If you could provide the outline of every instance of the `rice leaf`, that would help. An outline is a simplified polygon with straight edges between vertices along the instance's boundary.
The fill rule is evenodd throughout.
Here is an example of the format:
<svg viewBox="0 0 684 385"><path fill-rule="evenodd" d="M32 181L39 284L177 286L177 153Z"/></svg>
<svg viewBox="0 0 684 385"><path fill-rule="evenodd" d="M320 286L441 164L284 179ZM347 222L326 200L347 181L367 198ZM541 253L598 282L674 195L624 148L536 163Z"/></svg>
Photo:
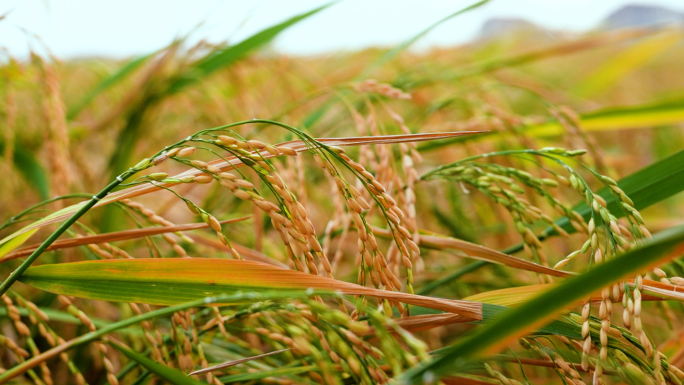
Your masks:
<svg viewBox="0 0 684 385"><path fill-rule="evenodd" d="M329 3L310 11L291 18L286 21L263 30L236 44L209 54L203 58L194 63L186 73L174 79L169 86L167 93L173 94L178 92L187 86L207 76L220 69L230 65L243 58L253 51L269 43L282 32L293 25L323 10L334 3Z"/></svg>
<svg viewBox="0 0 684 385"><path fill-rule="evenodd" d="M67 120L72 120L89 104L100 94L124 79L154 56L157 52L152 53L135 58L129 61L115 72L108 76L95 86L84 96L76 103L68 109L67 116Z"/></svg>
<svg viewBox="0 0 684 385"><path fill-rule="evenodd" d="M550 318L570 305L587 297L609 284L679 255L684 249L684 226L679 226L658 234L651 240L643 245L600 265L585 273L569 279L563 283L522 305L514 309L508 310L489 324L462 338L458 343L443 349L441 354L433 360L410 369L400 379L405 383L420 383L426 378L442 377L453 373L460 364L479 356L496 352L517 338L532 330L548 323Z"/></svg>
<svg viewBox="0 0 684 385"><path fill-rule="evenodd" d="M44 168L30 150L26 148L20 143L15 143L12 161L12 165L16 168L31 188L33 188L44 201L50 197L48 175ZM0 141L0 153L4 153L5 144Z"/></svg>
<svg viewBox="0 0 684 385"><path fill-rule="evenodd" d="M680 31L676 30L665 30L648 37L630 46L594 70L574 87L574 92L584 97L589 97L598 94L616 84L627 75L645 65L670 48L682 39L682 35Z"/></svg>
<svg viewBox="0 0 684 385"><path fill-rule="evenodd" d="M267 378L286 376L290 376L301 373L305 373L311 371L315 371L319 369L318 366L302 366L278 368L276 369L259 371L254 373L244 373L220 377L219 380L223 383L245 382ZM297 380L302 381L299 377Z"/></svg>
<svg viewBox="0 0 684 385"><path fill-rule="evenodd" d="M684 121L684 97L678 97L670 99L638 105L623 106L606 108L582 114L579 116L583 131L587 132L621 130L643 128L648 128L678 124ZM565 134L565 129L554 119L547 122L523 127L523 133L538 137L551 137ZM460 143L465 141L490 139L494 136L503 134L491 132L474 138L454 138L439 142L427 143L419 146L419 151L430 151L456 143Z"/></svg>
<svg viewBox="0 0 684 385"><path fill-rule="evenodd" d="M654 32L642 29L634 29L608 33L579 40L562 43L548 47L501 58L496 58L480 62L474 63L458 70L452 77L457 79L477 75L488 73L504 68L509 68L531 63L549 58L566 55L610 44L614 44L623 41L643 37Z"/></svg>
<svg viewBox="0 0 684 385"><path fill-rule="evenodd" d="M136 362L141 366L153 373L166 382L176 385L199 385L204 383L186 375L182 372L169 366L163 365L119 344L115 342L111 342L110 345L130 359Z"/></svg>
<svg viewBox="0 0 684 385"><path fill-rule="evenodd" d="M559 284L537 284L524 286L512 287L489 291L466 297L464 300L479 302L510 307L515 307L527 302L538 295L550 290ZM649 293L654 292L654 289L660 289L659 287L662 283L649 280L644 280L642 301L648 301L659 300L660 297ZM600 302L603 298L595 295L590 297L592 302ZM668 286L666 290L676 292L676 287L668 284L662 284ZM633 284L634 280L630 279L625 281L626 283ZM681 301L681 297L674 296L672 299L677 299Z"/></svg>
<svg viewBox="0 0 684 385"><path fill-rule="evenodd" d="M620 130L663 126L681 123L684 119L684 97L670 99L641 105L613 107L582 114L580 118L582 129L588 132ZM562 135L565 131L558 122L550 121L550 122L526 128L525 132L538 137L544 137Z"/></svg>
<svg viewBox="0 0 684 385"><path fill-rule="evenodd" d="M11 239L7 242L0 245L0 259L11 252L13 250L18 247L25 242L34 234L39 230L35 229L24 233L16 237Z"/></svg>
<svg viewBox="0 0 684 385"><path fill-rule="evenodd" d="M230 361L194 371L188 375L193 375L206 373L230 367L243 363L264 357L292 350L289 348L285 349L282 349L244 358Z"/></svg>
<svg viewBox="0 0 684 385"><path fill-rule="evenodd" d="M158 227L135 229L118 232L101 234L61 240L54 242L46 251L75 247L83 245L126 240L142 238L153 235L186 231L210 227L205 223L192 223L192 224ZM3 248L10 243L0 246L0 263L10 260L27 256L40 246L40 244L29 245L13 251L7 254L3 254ZM251 218L249 217L243 217L219 222L222 224L234 223ZM7 246L8 249L13 246Z"/></svg>
<svg viewBox="0 0 684 385"><path fill-rule="evenodd" d="M202 258L162 259L148 258L148 259L102 260L46 265L29 268L20 278L21 282L48 292L85 298L122 302L130 302L163 305L173 305L205 297L242 292L299 291L310 289L337 291L349 295L365 295L459 314L477 320L482 318L481 304L467 301L449 300L369 288L333 279L280 268L270 265L252 261Z"/></svg>

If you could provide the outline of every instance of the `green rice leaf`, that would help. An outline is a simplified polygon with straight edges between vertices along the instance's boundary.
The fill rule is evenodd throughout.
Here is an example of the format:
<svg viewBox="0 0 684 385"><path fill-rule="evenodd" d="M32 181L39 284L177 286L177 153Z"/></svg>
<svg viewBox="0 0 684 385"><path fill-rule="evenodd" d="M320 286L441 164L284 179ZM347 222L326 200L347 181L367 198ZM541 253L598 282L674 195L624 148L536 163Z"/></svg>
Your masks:
<svg viewBox="0 0 684 385"><path fill-rule="evenodd" d="M684 149L672 155L639 170L618 181L618 185L632 200L636 209L641 210L672 196L684 190ZM606 186L596 193L606 200L608 210L618 217L625 216L620 204ZM574 206L573 209L581 214L587 221L591 214L591 210L584 201ZM574 228L570 224L568 218L562 218L555 222L568 232L574 232ZM545 230L546 235L551 233L552 229Z"/></svg>
<svg viewBox="0 0 684 385"><path fill-rule="evenodd" d="M47 172L34 155L20 143L15 143L12 163L29 185L32 188L36 191L42 200L48 199L50 195L49 182ZM4 153L5 144L0 141L0 153Z"/></svg>
<svg viewBox="0 0 684 385"><path fill-rule="evenodd" d="M68 109L67 117L68 121L73 119L89 104L100 94L124 79L145 63L158 52L156 52L135 58L129 61L115 72L108 76L94 87L76 103Z"/></svg>
<svg viewBox="0 0 684 385"><path fill-rule="evenodd" d="M220 69L228 66L243 58L253 51L269 43L282 32L293 25L319 12L333 4L329 3L310 11L291 18L286 21L263 30L236 44L209 54L195 63L187 73L175 79L170 85L168 91L169 94L176 93L191 84L211 74Z"/></svg>
<svg viewBox="0 0 684 385"><path fill-rule="evenodd" d="M684 122L684 98L679 97L662 101L640 105L613 107L582 114L580 118L582 129L587 132L620 130L642 128L646 128L676 124ZM565 131L559 123L555 121L525 128L525 132L537 137L545 137L562 135Z"/></svg>
<svg viewBox="0 0 684 385"><path fill-rule="evenodd" d="M298 366L294 367L277 368L277 369L259 371L254 373L246 373L220 377L219 380L223 383L227 383L244 382L258 380L266 378L290 376L311 371L316 371L320 369L316 366ZM297 381L302 381L302 378L296 378Z"/></svg>
<svg viewBox="0 0 684 385"><path fill-rule="evenodd" d="M550 319L574 303L583 299L605 286L676 256L684 250L684 226L679 226L658 234L651 240L643 245L575 277L571 278L545 293L516 308L508 310L495 319L489 324L474 331L455 344L443 349L441 354L433 360L410 369L400 379L405 383L422 383L427 378L439 378L453 373L459 365L480 356L493 353L507 346L510 342L534 329L548 324Z"/></svg>
<svg viewBox="0 0 684 385"><path fill-rule="evenodd" d="M39 230L35 229L30 231L23 233L15 237L10 239L6 242L0 244L0 259L23 244L34 234Z"/></svg>
<svg viewBox="0 0 684 385"><path fill-rule="evenodd" d="M145 303L161 305L173 305L205 297L244 292L268 292L279 290L285 293L313 289L333 292L337 291L349 295L363 295L405 303L463 315L475 320L482 320L482 308L479 302L448 300L370 288L334 279L276 267L272 265L252 261L205 258L160 259L156 258L139 258L141 259L99 260L37 266L27 269L20 278L20 282L53 293L108 301Z"/></svg>
<svg viewBox="0 0 684 385"><path fill-rule="evenodd" d="M579 118L583 131L588 132L621 130L656 127L677 124L684 122L684 97L679 97L671 99L639 105L612 107L581 114ZM544 123L523 127L522 133L537 137L552 137L561 135L566 131L555 119ZM420 151L428 151L471 140L484 140L503 135L508 135L495 132L491 132L470 138L453 138L438 142L425 143L419 146Z"/></svg>
<svg viewBox="0 0 684 385"><path fill-rule="evenodd" d="M110 345L130 359L136 362L166 382L176 385L200 385L205 383L188 376L176 369L163 365L117 343L110 343Z"/></svg>
<svg viewBox="0 0 684 385"><path fill-rule="evenodd" d="M574 91L581 96L588 97L598 94L616 84L623 78L632 72L642 67L679 42L682 38L682 33L677 30L672 29L662 31L652 36L647 37L640 41L630 46L594 70L582 81L576 85Z"/></svg>
<svg viewBox="0 0 684 385"><path fill-rule="evenodd" d="M357 77L362 79L372 74L374 71L393 59L420 39L445 22L446 22L455 17L473 10L488 3L491 0L481 0L473 4L450 14L434 23L412 37L387 52L369 66Z"/></svg>

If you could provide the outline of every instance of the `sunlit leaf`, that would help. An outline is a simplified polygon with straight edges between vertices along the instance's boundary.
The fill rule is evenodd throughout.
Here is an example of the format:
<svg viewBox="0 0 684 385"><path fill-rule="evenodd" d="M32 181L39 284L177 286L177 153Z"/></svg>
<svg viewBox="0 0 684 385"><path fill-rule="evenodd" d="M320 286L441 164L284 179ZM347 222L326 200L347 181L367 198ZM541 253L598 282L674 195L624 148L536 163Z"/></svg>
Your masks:
<svg viewBox="0 0 684 385"><path fill-rule="evenodd" d="M15 237L10 239L6 242L0 244L0 259L7 255L24 243L34 234L39 230L35 229L22 233Z"/></svg>
<svg viewBox="0 0 684 385"><path fill-rule="evenodd" d="M645 38L640 41L635 43L607 61L594 70L582 81L575 86L575 92L585 97L591 97L610 87L618 82L628 74L643 66L668 49L677 43L682 39L682 35L680 31L675 29L669 29Z"/></svg>
<svg viewBox="0 0 684 385"><path fill-rule="evenodd" d="M462 338L455 344L441 350L441 354L433 360L411 369L401 377L405 383L421 383L425 375L441 377L452 373L460 363L481 355L495 352L506 346L512 341L528 332L548 323L550 318L562 311L570 305L587 297L613 282L679 255L684 249L684 225L658 234L649 242L620 256L606 262L585 273L572 278L516 308L507 311L487 325Z"/></svg>
<svg viewBox="0 0 684 385"><path fill-rule="evenodd" d="M20 278L21 282L49 292L85 298L122 302L133 302L163 305L172 305L205 297L236 293L240 291L259 292L269 292L273 290L294 291L313 289L336 291L350 295L365 295L464 315L476 320L481 318L481 304L473 302L442 299L369 288L350 283L296 271L282 269L274 266L252 261L203 258L149 259L101 260L37 266L29 268Z"/></svg>
<svg viewBox="0 0 684 385"><path fill-rule="evenodd" d="M210 227L205 223L193 223L182 225L146 228L136 229L81 237L69 239L59 240L53 243L46 251L70 248L90 244L95 244L142 238L153 235L186 231ZM0 247L0 263L10 260L27 256L31 254L41 244L30 245L15 250L5 255L2 253L4 247L13 248L12 243L28 234L33 234L29 232L11 240L11 241ZM239 222L251 218L249 217L243 217L229 220L220 221L221 225L226 224ZM22 239L21 243L25 242Z"/></svg>
<svg viewBox="0 0 684 385"><path fill-rule="evenodd" d="M684 98L679 97L662 101L636 105L612 107L580 114L579 119L584 132L624 130L642 128L650 128L678 124L684 121ZM554 137L564 134L565 130L561 124L554 120L543 123L530 124L520 127L523 133L536 137ZM510 135L506 133L491 132L477 137L463 138L453 138L449 140L424 144L418 147L420 151L429 151L465 141L494 139L500 135Z"/></svg>

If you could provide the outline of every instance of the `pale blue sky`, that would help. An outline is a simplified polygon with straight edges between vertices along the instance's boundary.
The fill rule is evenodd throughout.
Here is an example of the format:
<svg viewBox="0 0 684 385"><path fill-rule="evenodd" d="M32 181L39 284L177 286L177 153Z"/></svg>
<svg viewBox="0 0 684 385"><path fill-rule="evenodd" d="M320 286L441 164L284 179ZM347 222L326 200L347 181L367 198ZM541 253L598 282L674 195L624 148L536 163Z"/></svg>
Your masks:
<svg viewBox="0 0 684 385"><path fill-rule="evenodd" d="M10 11L6 19L0 21L0 47L5 47L15 56L24 56L30 47L41 50L40 45L30 34L38 36L53 53L62 58L92 55L122 57L150 52L167 45L175 36L185 34L204 20L203 25L192 35L197 39L205 38L212 42L237 41L261 29L326 3L318 0L285 0L229 1L207 0L182 1L139 0L100 1L72 0L1 0L0 15ZM391 46L408 38L446 15L471 4L475 0L343 0L284 33L273 45L278 51L294 54L312 54L374 46ZM489 4L447 22L420 41L418 48L459 44L473 38L485 20L494 17L522 17L548 28L578 31L592 28L609 13L628 3L661 5L684 12L684 0L492 0Z"/></svg>

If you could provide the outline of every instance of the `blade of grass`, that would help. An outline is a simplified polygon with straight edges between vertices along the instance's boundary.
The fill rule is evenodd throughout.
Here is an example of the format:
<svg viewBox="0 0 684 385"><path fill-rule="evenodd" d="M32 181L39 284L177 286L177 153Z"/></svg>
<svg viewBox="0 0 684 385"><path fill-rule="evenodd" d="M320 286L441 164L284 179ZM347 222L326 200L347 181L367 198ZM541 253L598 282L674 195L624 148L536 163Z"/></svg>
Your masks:
<svg viewBox="0 0 684 385"><path fill-rule="evenodd" d="M622 106L603 109L580 115L580 120L583 130L588 132L607 131L655 127L676 124L684 121L684 98L679 97L666 100L634 106ZM565 131L559 123L555 121L550 122L526 128L524 132L537 137L545 137L562 135Z"/></svg>
<svg viewBox="0 0 684 385"><path fill-rule="evenodd" d="M48 251L75 247L90 244L95 244L107 242L113 242L125 240L136 239L153 235L176 232L180 232L210 227L205 223L192 223L182 225L146 228L129 230L119 232L100 234L56 241L45 250ZM36 244L17 249L3 257L2 254L2 248L0 248L0 263L29 255L38 248L41 244ZM221 224L226 224L240 222L252 217L243 217L229 220L220 221Z"/></svg>
<svg viewBox="0 0 684 385"><path fill-rule="evenodd" d="M285 376L291 376L296 374L319 370L319 367L315 366L296 366L298 367L286 368L279 368L277 369L260 371L255 373L246 373L220 377L219 380L223 383L245 382L269 378Z"/></svg>
<svg viewBox="0 0 684 385"><path fill-rule="evenodd" d="M34 229L21 234L9 240L5 243L0 244L0 260L9 254L15 249L25 242L33 235L38 231L38 229Z"/></svg>
<svg viewBox="0 0 684 385"><path fill-rule="evenodd" d="M446 276L428 283L417 291L419 294L426 295L441 286L458 278L463 275L474 271L488 263L500 264L514 268L559 277L565 277L573 275L575 273L554 269L519 258L473 243L440 234L432 233L427 233L422 230L419 242L419 247L435 250L458 250L463 252L472 258L483 260L466 266ZM391 237L389 230L373 227L373 233L380 237L389 238Z"/></svg>
<svg viewBox="0 0 684 385"><path fill-rule="evenodd" d="M411 311L417 315L399 318L393 321L412 332L430 329L434 327L447 325L457 323L468 323L482 325L490 324L500 318L502 314L510 310L510 308L502 305L487 303L482 303L483 319L478 321L470 321L458 314L438 313L431 309L415 307ZM576 339L581 339L581 327L562 319L556 319L537 329L531 334L540 335L558 335Z"/></svg>
<svg viewBox="0 0 684 385"><path fill-rule="evenodd" d="M580 119L583 130L588 132L648 128L677 124L684 122L684 97L676 98L639 105L612 107L581 114ZM548 137L561 135L566 131L556 120L550 120L545 123L524 126L522 132L533 136ZM424 144L418 147L420 152L428 151L468 140L480 140L498 135L507 135L491 132L475 138L454 138L441 142Z"/></svg>
<svg viewBox="0 0 684 385"><path fill-rule="evenodd" d="M488 325L477 329L469 335L463 338L456 344L443 349L441 354L433 360L410 369L399 379L404 383L420 383L427 378L438 378L453 373L458 366L475 357L495 352L505 346L511 341L538 327L548 323L549 318L566 308L570 304L585 298L608 284L679 255L684 249L684 225L659 234L643 245L594 268L586 273L572 278L521 306L507 311Z"/></svg>
<svg viewBox="0 0 684 385"><path fill-rule="evenodd" d="M67 118L68 120L72 120L89 104L100 94L124 79L145 63L151 58L159 52L153 52L130 60L115 72L108 76L95 86L84 96L76 103L68 109Z"/></svg>
<svg viewBox="0 0 684 385"><path fill-rule="evenodd" d="M219 364L209 367L191 372L189 375L196 375L210 372L230 367L246 362L272 355L292 350L288 348L253 356L231 361Z"/></svg>
<svg viewBox="0 0 684 385"><path fill-rule="evenodd" d="M672 196L684 190L684 149L668 157L639 170L618 181L618 185L632 200L636 209L641 210ZM624 212L621 208L620 204L608 188L604 187L596 193L606 200L608 210L618 217L624 216ZM587 222L591 214L591 210L583 201L573 206L573 210L579 212ZM568 218L563 217L554 222L569 233L577 231L571 226ZM540 241L550 236L557 235L555 231L550 227L541 232ZM507 253L514 253L521 250L523 246L520 244L503 251Z"/></svg>
<svg viewBox="0 0 684 385"><path fill-rule="evenodd" d="M442 299L369 288L333 279L280 268L254 261L200 258L166 259L146 258L144 259L101 260L45 265L29 268L20 278L21 282L48 292L85 298L112 301L172 305L198 298L241 291L267 292L272 290L299 291L311 288L339 292L349 295L363 295L405 303L468 316L476 320L482 317L481 303Z"/></svg>
<svg viewBox="0 0 684 385"><path fill-rule="evenodd" d="M591 97L616 84L627 75L648 63L681 40L682 36L681 32L677 30L664 30L646 38L630 46L594 70L580 82L575 85L574 92L584 97Z"/></svg>
<svg viewBox="0 0 684 385"><path fill-rule="evenodd" d="M110 345L130 359L136 362L140 365L156 375L161 379L169 383L176 385L200 385L205 383L188 376L176 369L163 365L140 354L139 354L120 343L110 340Z"/></svg>
<svg viewBox="0 0 684 385"><path fill-rule="evenodd" d="M371 75L376 70L393 59L423 37L442 24L453 18L478 8L488 3L491 0L482 0L450 14L434 23L409 39L398 45L383 55L360 73L356 78L358 79L362 79Z"/></svg>
<svg viewBox="0 0 684 385"><path fill-rule="evenodd" d="M34 155L20 143L15 143L12 161L13 166L17 169L29 186L38 193L39 197L43 200L49 199L50 194L48 176L46 171ZM0 153L4 153L4 143L0 142Z"/></svg>
<svg viewBox="0 0 684 385"><path fill-rule="evenodd" d="M535 285L530 285L505 288L481 293L463 298L466 300L511 307L515 307L525 303L537 296L556 287L559 284L539 284ZM656 281L645 280L642 301L650 301L659 300L660 298L654 295L646 294L649 290L660 289L657 287L650 287L645 283L657 283ZM590 302L601 302L603 298L595 295L590 297ZM632 279L624 281L630 284L634 283ZM668 285L670 289L676 290L676 286Z"/></svg>
<svg viewBox="0 0 684 385"><path fill-rule="evenodd" d="M0 284L0 295L4 294L33 262L73 224L88 211L120 184L131 176L138 172L135 168L131 168L119 176L99 192L86 202L77 206L74 213L54 232L25 260ZM13 237L12 237L7 241L17 243ZM65 211L64 209L52 214L53 215ZM24 241L29 237L24 236ZM0 245L5 243L3 239ZM17 247L20 245L14 245Z"/></svg>
<svg viewBox="0 0 684 385"><path fill-rule="evenodd" d="M200 59L192 65L188 71L172 80L167 91L170 95L178 92L187 86L209 75L238 61L257 49L264 46L273 40L281 33L290 27L307 18L331 6L335 2L331 2L307 12L291 18L286 21L263 30L236 44L212 53Z"/></svg>
<svg viewBox="0 0 684 385"><path fill-rule="evenodd" d="M653 33L653 31L646 29L636 29L607 33L597 36L592 36L583 39L560 44L549 47L502 58L497 58L469 65L464 68L460 69L450 77L457 79L492 72L504 68L509 68L526 64L549 58L571 54L593 48L645 36Z"/></svg>

